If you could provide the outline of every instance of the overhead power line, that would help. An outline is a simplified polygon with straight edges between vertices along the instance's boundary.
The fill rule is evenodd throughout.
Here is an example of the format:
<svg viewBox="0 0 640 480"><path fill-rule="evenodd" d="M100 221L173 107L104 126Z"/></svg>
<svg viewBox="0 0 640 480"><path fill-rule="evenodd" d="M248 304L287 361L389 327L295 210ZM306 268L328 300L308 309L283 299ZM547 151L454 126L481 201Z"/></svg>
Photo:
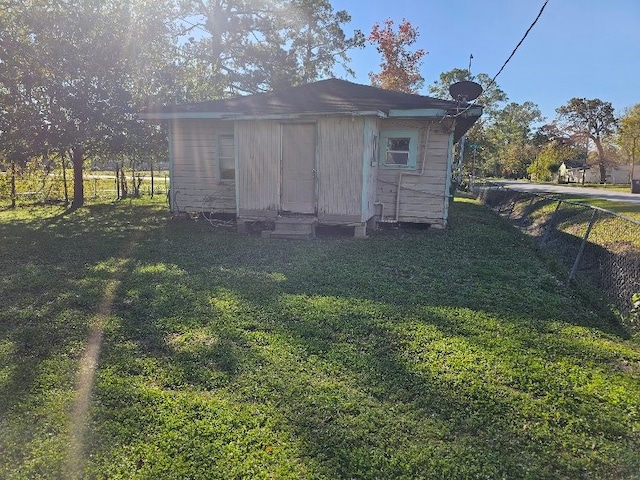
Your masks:
<svg viewBox="0 0 640 480"><path fill-rule="evenodd" d="M509 56L505 61L499 70L488 85L485 87L484 91L487 91L495 82L497 78L502 72L506 66L510 61L513 57L520 46L521 46L528 35L540 18L549 1L550 0L545 0L539 11L537 15L526 31ZM474 102L466 107L466 108L454 116L457 117L463 114L471 108L477 104Z"/></svg>
<svg viewBox="0 0 640 480"><path fill-rule="evenodd" d="M518 49L522 44L532 29L540 18L549 0L545 0L536 17L527 30L521 39L515 47L511 53L502 66L493 78L487 89L495 83L496 78L500 75L506 66L513 57Z"/></svg>

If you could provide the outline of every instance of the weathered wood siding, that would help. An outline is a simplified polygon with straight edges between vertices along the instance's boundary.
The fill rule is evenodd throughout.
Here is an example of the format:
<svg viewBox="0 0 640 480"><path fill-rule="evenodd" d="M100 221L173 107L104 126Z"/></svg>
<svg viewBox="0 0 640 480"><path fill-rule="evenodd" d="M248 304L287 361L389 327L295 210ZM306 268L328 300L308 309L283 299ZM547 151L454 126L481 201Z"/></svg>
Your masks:
<svg viewBox="0 0 640 480"><path fill-rule="evenodd" d="M321 222L323 217L338 219L342 217L349 221L362 221L363 158L364 154L364 117L326 117L318 120L317 190L318 194L318 214Z"/></svg>
<svg viewBox="0 0 640 480"><path fill-rule="evenodd" d="M378 169L379 121L377 117L365 118L364 127L364 153L362 161L363 163L363 181L362 204L362 221L366 221L373 217L376 213L376 205Z"/></svg>
<svg viewBox="0 0 640 480"><path fill-rule="evenodd" d="M393 128L409 129L414 128L420 130L415 170L386 169L378 168L377 196L378 209L377 214L382 221L394 221L446 225L448 199L446 189L448 176L450 175L448 163L450 133L443 130L436 121L430 125L417 121L384 120L380 124L380 129Z"/></svg>
<svg viewBox="0 0 640 480"><path fill-rule="evenodd" d="M236 182L238 182L238 211L240 216L251 216L261 211L278 212L280 201L280 194L279 190L280 178L281 142L281 127L279 122L264 120L262 121L241 121L236 123L236 138L238 165L236 173Z"/></svg>
<svg viewBox="0 0 640 480"><path fill-rule="evenodd" d="M235 187L234 182L220 182L218 178L217 149L217 134L233 134L233 125L200 120L176 120L170 124L171 192L171 206L173 211L182 212L198 212L202 211L226 213L235 213L236 209L235 200Z"/></svg>
<svg viewBox="0 0 640 480"><path fill-rule="evenodd" d="M420 120L377 119L372 117L320 117L316 119L317 133L316 164L316 188L318 218L333 223L362 223L375 215L383 221L415 222L445 225L447 217L450 134L437 122L428 123ZM171 175L172 209L179 211L201 211L235 213L242 217L273 217L281 209L282 121L271 120L227 122L200 120L178 120L171 123ZM383 129L415 129L420 132L415 170L386 169L380 167L374 152L373 139L378 139ZM236 162L235 182L219 180L217 137L234 134Z"/></svg>

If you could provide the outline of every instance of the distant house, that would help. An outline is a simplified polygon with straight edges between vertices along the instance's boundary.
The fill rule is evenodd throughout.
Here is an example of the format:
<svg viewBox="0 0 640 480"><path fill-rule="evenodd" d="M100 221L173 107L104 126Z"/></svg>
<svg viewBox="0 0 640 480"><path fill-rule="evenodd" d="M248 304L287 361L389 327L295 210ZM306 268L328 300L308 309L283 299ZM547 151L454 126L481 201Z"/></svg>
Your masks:
<svg viewBox="0 0 640 480"><path fill-rule="evenodd" d="M584 178L586 184L586 172L591 169L584 159L569 159L562 162L558 170L558 183L581 183Z"/></svg>
<svg viewBox="0 0 640 480"><path fill-rule="evenodd" d="M444 227L447 223L452 167L452 147L481 115L483 108L424 96L385 90L335 79L331 79L271 92L199 103L149 108L140 116L151 121L167 121L169 125L170 208L175 212L201 211L234 214L241 232L247 222L265 221L276 225L276 231L265 236L312 235L315 223L353 226L356 236L364 236L371 222L412 222ZM309 230L292 224L297 223L310 225Z"/></svg>
<svg viewBox="0 0 640 480"><path fill-rule="evenodd" d="M562 183L600 183L601 179L600 175L600 171L597 165L588 165L582 160L567 160L560 165L558 172L558 180ZM630 184L631 178L631 165L614 165L606 168L605 182L609 184Z"/></svg>

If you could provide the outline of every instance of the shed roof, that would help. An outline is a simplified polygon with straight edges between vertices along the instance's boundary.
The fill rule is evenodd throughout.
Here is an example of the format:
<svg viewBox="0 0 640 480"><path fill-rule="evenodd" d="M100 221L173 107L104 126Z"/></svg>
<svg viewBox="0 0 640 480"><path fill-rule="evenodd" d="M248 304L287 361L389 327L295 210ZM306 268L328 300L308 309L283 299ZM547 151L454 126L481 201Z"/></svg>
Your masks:
<svg viewBox="0 0 640 480"><path fill-rule="evenodd" d="M577 157L575 158L567 159L563 161L564 164L566 168L573 169L588 169L590 168L588 164L586 162L584 158Z"/></svg>
<svg viewBox="0 0 640 480"><path fill-rule="evenodd" d="M400 117L440 117L451 116L463 111L456 123L456 139L466 132L482 113L482 107L477 106L464 110L470 105L431 97L382 89L338 79L329 79L269 92L209 101L147 108L142 113L143 119L160 120L179 118L221 118L236 119L240 117L257 118L293 115L328 114L374 115Z"/></svg>

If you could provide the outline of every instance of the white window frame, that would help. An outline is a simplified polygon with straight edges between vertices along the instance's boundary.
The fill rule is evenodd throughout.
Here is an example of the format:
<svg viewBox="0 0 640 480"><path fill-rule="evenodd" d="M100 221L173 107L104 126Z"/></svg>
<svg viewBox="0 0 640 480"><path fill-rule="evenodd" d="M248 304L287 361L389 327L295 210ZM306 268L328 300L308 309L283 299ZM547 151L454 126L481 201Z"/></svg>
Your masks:
<svg viewBox="0 0 640 480"><path fill-rule="evenodd" d="M236 178L235 157L235 138L233 132L225 132L223 133L219 133L216 138L217 144L217 162L218 178L221 183L234 183ZM233 146L233 156L223 156L223 146L222 141L224 139L230 139ZM223 159L227 161L231 161L234 169L222 168ZM233 170L233 178L223 178L223 172Z"/></svg>
<svg viewBox="0 0 640 480"><path fill-rule="evenodd" d="M419 134L419 130L409 129L383 129L380 133L380 137L379 160L381 168L386 169L392 169L415 170L417 165L417 150ZM409 145L407 150L391 150L393 139L408 139ZM394 163L390 162L390 153L406 153L407 157L407 163Z"/></svg>

